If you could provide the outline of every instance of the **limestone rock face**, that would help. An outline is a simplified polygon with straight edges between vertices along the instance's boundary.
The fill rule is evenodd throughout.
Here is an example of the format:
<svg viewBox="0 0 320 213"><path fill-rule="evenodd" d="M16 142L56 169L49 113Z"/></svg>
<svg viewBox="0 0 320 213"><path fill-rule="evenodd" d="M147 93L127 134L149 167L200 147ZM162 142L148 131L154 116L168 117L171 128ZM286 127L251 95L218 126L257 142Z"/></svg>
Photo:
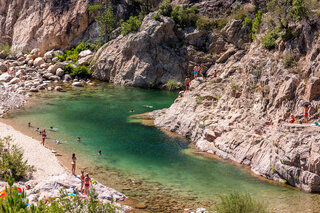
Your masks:
<svg viewBox="0 0 320 213"><path fill-rule="evenodd" d="M1 33L0 42L6 42L4 38L6 38L8 42L12 44L12 49L17 50L26 51L36 47L43 53L48 50L56 48L61 48L69 46L70 41L84 32L89 24L89 19L87 9L89 1L87 0L53 1L39 1L17 0L10 1L2 0L0 2L0 14L6 14L6 16L0 16L0 31Z"/></svg>
<svg viewBox="0 0 320 213"><path fill-rule="evenodd" d="M98 79L112 82L118 84L132 86L148 87L155 84L164 84L170 79L175 79L178 81L183 82L187 68L186 61L169 48L168 47L168 42L173 42L178 40L173 30L174 25L174 21L167 17L163 17L163 22L156 21L151 17L155 14L150 14L145 17L141 26L137 33L132 33L124 37L120 36L116 39L109 42L102 47L95 55L93 62L97 65L93 71L93 76Z"/></svg>

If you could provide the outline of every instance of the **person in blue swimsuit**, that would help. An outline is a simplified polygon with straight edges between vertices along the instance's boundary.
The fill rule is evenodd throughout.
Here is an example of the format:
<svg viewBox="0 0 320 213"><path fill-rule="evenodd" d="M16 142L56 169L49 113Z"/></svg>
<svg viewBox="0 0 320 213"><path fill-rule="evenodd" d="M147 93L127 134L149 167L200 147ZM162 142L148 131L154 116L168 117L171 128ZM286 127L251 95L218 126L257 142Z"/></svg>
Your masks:
<svg viewBox="0 0 320 213"><path fill-rule="evenodd" d="M195 66L194 69L194 78L195 80L198 76L199 70L198 66Z"/></svg>

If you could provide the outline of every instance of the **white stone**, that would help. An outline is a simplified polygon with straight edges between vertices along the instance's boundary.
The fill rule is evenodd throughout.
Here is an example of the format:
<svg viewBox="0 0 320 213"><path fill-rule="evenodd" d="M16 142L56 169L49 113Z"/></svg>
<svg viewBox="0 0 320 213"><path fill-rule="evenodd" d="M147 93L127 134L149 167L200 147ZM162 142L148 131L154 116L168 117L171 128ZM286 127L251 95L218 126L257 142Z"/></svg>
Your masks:
<svg viewBox="0 0 320 213"><path fill-rule="evenodd" d="M78 56L80 57L78 58L82 58L92 54L92 51L88 50L83 50L85 51L81 51Z"/></svg>
<svg viewBox="0 0 320 213"><path fill-rule="evenodd" d="M56 75L60 77L62 77L64 74L64 70L60 68L59 67L56 71Z"/></svg>
<svg viewBox="0 0 320 213"><path fill-rule="evenodd" d="M83 87L83 83L81 82L75 82L71 84L73 85L71 86L79 87Z"/></svg>
<svg viewBox="0 0 320 213"><path fill-rule="evenodd" d="M44 62L45 64L45 62L42 57L39 57L35 59L33 63L34 66L39 66L43 64Z"/></svg>

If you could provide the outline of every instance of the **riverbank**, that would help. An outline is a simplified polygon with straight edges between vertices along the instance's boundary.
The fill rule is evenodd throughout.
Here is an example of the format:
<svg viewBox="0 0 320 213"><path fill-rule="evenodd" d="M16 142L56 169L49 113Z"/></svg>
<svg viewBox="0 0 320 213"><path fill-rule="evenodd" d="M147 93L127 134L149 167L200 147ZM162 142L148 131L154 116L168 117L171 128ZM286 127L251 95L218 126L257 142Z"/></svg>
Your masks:
<svg viewBox="0 0 320 213"><path fill-rule="evenodd" d="M21 147L24 153L24 160L27 160L29 165L34 166L35 170L31 179L18 182L17 185L23 188L25 185L30 184L32 188L26 191L27 198L33 203L44 198L54 197L58 195L61 188L65 188L69 189L74 188L79 189L81 184L80 179L72 175L59 161L56 157L57 152L52 150L49 146L41 146L40 141L23 134L12 127L0 121L0 138L6 137L10 136L14 141L13 143ZM93 186L98 194L98 199L103 202L119 201L123 201L127 198L124 194L120 193L113 189L105 186L98 182ZM6 186L6 182L0 182L0 191ZM125 206L121 206L121 213L129 209L129 208Z"/></svg>

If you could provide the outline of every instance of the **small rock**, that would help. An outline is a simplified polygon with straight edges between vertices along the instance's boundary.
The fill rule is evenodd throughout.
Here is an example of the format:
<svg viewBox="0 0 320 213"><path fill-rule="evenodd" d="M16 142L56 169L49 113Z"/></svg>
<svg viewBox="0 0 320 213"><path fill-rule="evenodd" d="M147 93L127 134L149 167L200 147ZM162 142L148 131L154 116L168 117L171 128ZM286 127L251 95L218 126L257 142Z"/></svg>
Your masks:
<svg viewBox="0 0 320 213"><path fill-rule="evenodd" d="M43 59L44 57L44 60L52 59L53 57L53 51L50 51L45 53Z"/></svg>
<svg viewBox="0 0 320 213"><path fill-rule="evenodd" d="M55 91L59 91L59 92L63 91L63 88L60 86L56 86L55 89Z"/></svg>
<svg viewBox="0 0 320 213"><path fill-rule="evenodd" d="M31 66L33 66L33 59L32 59L28 61L28 65Z"/></svg>
<svg viewBox="0 0 320 213"><path fill-rule="evenodd" d="M46 73L43 75L43 79L44 78L49 80L50 77L55 76L51 73Z"/></svg>
<svg viewBox="0 0 320 213"><path fill-rule="evenodd" d="M30 55L32 55L36 57L39 57L40 55L40 49L37 48L33 49L30 53Z"/></svg>
<svg viewBox="0 0 320 213"><path fill-rule="evenodd" d="M81 82L75 82L71 84L73 85L71 86L79 87L83 87L83 83Z"/></svg>
<svg viewBox="0 0 320 213"><path fill-rule="evenodd" d="M60 77L55 75L54 75L50 77L49 76L49 80L56 81L60 81Z"/></svg>
<svg viewBox="0 0 320 213"><path fill-rule="evenodd" d="M60 68L59 67L56 71L56 75L60 77L62 77L64 74L64 70Z"/></svg>
<svg viewBox="0 0 320 213"><path fill-rule="evenodd" d="M9 73L3 73L5 74L1 74L0 77L0 83L1 81L8 82L13 78Z"/></svg>
<svg viewBox="0 0 320 213"><path fill-rule="evenodd" d="M50 65L48 68L48 72L53 73L51 74L56 74L56 70L58 69L58 65L54 64L55 65Z"/></svg>
<svg viewBox="0 0 320 213"><path fill-rule="evenodd" d="M39 90L35 87L31 87L30 90L30 92L38 92Z"/></svg>
<svg viewBox="0 0 320 213"><path fill-rule="evenodd" d="M93 55L89 55L87 56L82 58L78 60L78 64L81 65L87 65L85 66L89 65L90 59L94 58L93 57Z"/></svg>
<svg viewBox="0 0 320 213"><path fill-rule="evenodd" d="M42 69L46 69L51 65L47 63L44 63L40 65L40 68Z"/></svg>
<svg viewBox="0 0 320 213"><path fill-rule="evenodd" d="M0 71L5 72L7 71L7 67L4 63L0 63Z"/></svg>
<svg viewBox="0 0 320 213"><path fill-rule="evenodd" d="M92 54L92 51L88 50L83 50L85 51L81 51L78 56L80 57L78 58L82 58Z"/></svg>

